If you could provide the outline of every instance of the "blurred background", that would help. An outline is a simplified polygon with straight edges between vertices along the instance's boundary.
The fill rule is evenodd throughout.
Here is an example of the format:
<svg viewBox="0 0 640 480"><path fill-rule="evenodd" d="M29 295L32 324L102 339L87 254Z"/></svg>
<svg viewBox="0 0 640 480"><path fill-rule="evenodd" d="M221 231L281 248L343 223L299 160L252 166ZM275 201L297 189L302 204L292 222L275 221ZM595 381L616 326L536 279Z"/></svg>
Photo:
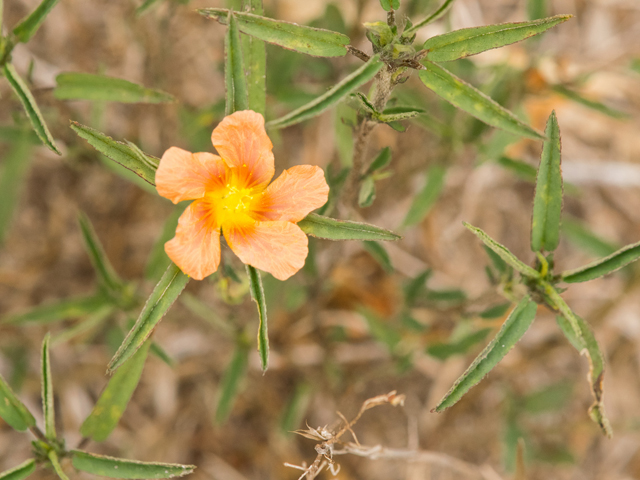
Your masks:
<svg viewBox="0 0 640 480"><path fill-rule="evenodd" d="M339 456L340 478L403 479L514 478L517 438L524 438L527 479L640 479L640 272L637 266L589 283L572 285L564 297L592 326L606 354L605 403L615 436L608 441L589 419L588 363L562 337L551 312L541 307L533 327L491 374L445 414L429 413L506 317L503 313L480 315L503 301L485 273L489 258L461 221L477 225L529 263L530 213L534 191L532 172L540 157L541 143L510 136L482 124L438 99L413 76L392 98L392 102L426 108L427 114L402 125L403 133L381 124L374 133L368 156L389 145L392 155L388 178L379 179L374 204L360 212L366 221L400 232L405 238L387 248L388 258L359 242L332 243L314 240L306 268L284 284L265 275L272 365L263 376L254 344L230 412L220 414L221 384L238 349L217 325L217 318L245 328L254 343L258 320L245 283L225 274L187 285L187 301L175 303L153 337L172 361L151 356L132 400L117 429L106 442L89 446L92 451L142 460L196 464L194 479L295 479L302 473L282 465L314 461L314 442L290 432L300 428L338 425L338 410L351 419L367 398L394 390L407 396L405 409L381 406L366 413L355 428L361 445L427 450L438 454L424 463ZM14 49L14 65L28 81L63 155L59 157L34 141L17 143L15 132L27 122L6 81L0 81L0 169L16 154L24 159L11 185L17 192L15 209L4 206L0 255L0 318L96 290L96 280L77 225L78 211L86 212L118 274L136 283L141 300L147 297L156 281L144 270L174 206L139 183L133 183L71 131L68 120L76 120L117 138L135 141L145 152L159 157L169 146L211 152L210 132L224 114L223 40L226 28L197 14L195 8L227 6L223 1L159 0L140 13L134 0L61 0L31 42ZM569 13L576 17L536 38L446 66L542 130L551 110L556 109L562 134L565 187L564 237L554 259L559 270L574 268L640 238L640 3L636 0L457 0L447 17L419 31L419 41L452 29ZM51 353L60 427L70 448L80 442L79 428L105 384L105 368L136 309L54 345ZM321 94L362 63L354 57L319 59L267 46L267 119L274 119ZM350 162L352 109L343 104L312 120L270 134L275 146L276 173L296 164L318 164L332 177ZM0 325L0 371L34 413L39 411L39 346L47 330L57 335L85 321L79 317L58 322ZM378 0L264 0L267 16L347 33L356 47L371 52L361 22L385 20ZM102 73L170 92L178 101L159 105L57 100L52 93L60 72ZM15 433L0 420L0 472L29 457L28 435ZM437 171L447 172L430 208L406 220L414 200ZM4 28L12 27L38 4L38 0L4 0ZM403 0L399 18L421 19L439 6L436 0ZM430 268L429 284L414 302L407 301L406 285ZM36 478L50 478L54 473L40 470Z"/></svg>

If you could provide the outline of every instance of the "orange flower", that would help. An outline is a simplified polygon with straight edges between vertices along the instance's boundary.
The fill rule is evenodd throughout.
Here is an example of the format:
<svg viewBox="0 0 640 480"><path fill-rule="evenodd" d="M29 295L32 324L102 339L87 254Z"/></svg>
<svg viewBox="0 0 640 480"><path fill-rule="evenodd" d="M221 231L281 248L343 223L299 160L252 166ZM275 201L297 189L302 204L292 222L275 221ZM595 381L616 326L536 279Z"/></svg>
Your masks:
<svg viewBox="0 0 640 480"><path fill-rule="evenodd" d="M271 142L264 129L264 118L258 113L246 109L227 116L212 132L212 142L220 156L209 153L192 153L173 146L163 154L155 178L158 193L176 203L186 200L194 200L180 217L175 237L165 244L165 251L171 259L185 274L200 280L216 271L220 262L220 230L223 233L229 246L242 262L270 273L278 279L285 280L302 268L308 253L308 239L296 223L327 201L329 189L320 167L306 165L296 166L284 171L272 184L268 185L274 174L274 159Z"/></svg>

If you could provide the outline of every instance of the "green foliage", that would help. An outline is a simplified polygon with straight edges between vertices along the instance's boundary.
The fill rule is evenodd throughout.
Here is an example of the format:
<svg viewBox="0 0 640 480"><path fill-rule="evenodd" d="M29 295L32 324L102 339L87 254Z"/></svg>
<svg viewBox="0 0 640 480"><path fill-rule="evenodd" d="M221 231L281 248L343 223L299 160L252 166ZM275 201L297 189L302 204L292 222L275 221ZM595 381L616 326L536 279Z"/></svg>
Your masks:
<svg viewBox="0 0 640 480"><path fill-rule="evenodd" d="M456 381L451 389L439 403L433 411L440 412L457 403L468 390L476 384L497 365L497 364L521 338L534 320L537 309L537 305L528 296L523 298L511 313L496 336L478 356L460 378Z"/></svg>
<svg viewBox="0 0 640 480"><path fill-rule="evenodd" d="M34 11L16 25L13 30L13 33L20 42L26 43L33 37L48 14L55 6L59 0L43 0Z"/></svg>
<svg viewBox="0 0 640 480"><path fill-rule="evenodd" d="M239 31L264 41L292 50L309 55L321 57L333 57L346 55L347 51L346 46L349 42L349 38L339 33L326 30L303 26L293 23L273 19L248 13L234 12L237 21ZM224 25L228 24L229 11L225 9L209 8L197 10L201 15L215 20Z"/></svg>
<svg viewBox="0 0 640 480"><path fill-rule="evenodd" d="M54 152L61 155L50 132L44 120L35 100L28 87L11 64L8 63L3 66L3 73L9 82L14 92L18 97L26 114L30 121L33 128L41 142Z"/></svg>
<svg viewBox="0 0 640 480"><path fill-rule="evenodd" d="M159 479L181 477L192 473L196 467L192 465L184 465L160 463L141 462L93 454L78 450L71 451L73 466L79 470L105 477L123 479Z"/></svg>
<svg viewBox="0 0 640 480"><path fill-rule="evenodd" d="M424 187L414 198L410 208L403 222L404 226L410 226L421 222L427 215L438 199L444 186L446 171L445 167L438 165L432 165L427 172L427 180Z"/></svg>
<svg viewBox="0 0 640 480"><path fill-rule="evenodd" d="M50 440L55 440L57 437L55 425L55 420L54 399L49 347L50 335L46 334L42 345L41 368L41 376L42 398L43 411L45 424L45 435Z"/></svg>
<svg viewBox="0 0 640 480"><path fill-rule="evenodd" d="M578 247L593 255L605 257L610 255L619 249L619 246L600 237L592 232L588 227L572 217L564 216L561 227L564 237Z"/></svg>
<svg viewBox="0 0 640 480"><path fill-rule="evenodd" d="M557 247L559 242L562 201L563 196L562 189L561 158L561 139L557 119L554 110L548 120L545 135L548 139L544 143L540 165L538 170L531 228L531 248L534 252L539 251L554 251Z"/></svg>
<svg viewBox="0 0 640 480"><path fill-rule="evenodd" d="M394 272L394 268L390 257L388 253L384 247L380 243L373 241L364 241L363 245L365 249L383 268L388 274Z"/></svg>
<svg viewBox="0 0 640 480"><path fill-rule="evenodd" d="M590 109L601 113L615 119L626 119L630 117L627 113L614 109L602 103L586 98L577 92L562 85L556 85L552 87L554 91L569 99L574 101Z"/></svg>
<svg viewBox="0 0 640 480"><path fill-rule="evenodd" d="M146 88L142 86L122 79L100 75L76 72L60 73L56 78L57 85L54 91L54 97L60 100L80 100L103 101L125 103L157 103L172 102L176 99L170 94L157 90Z"/></svg>
<svg viewBox="0 0 640 480"><path fill-rule="evenodd" d="M540 133L524 123L489 97L442 67L425 59L424 63L425 69L419 72L420 80L430 89L456 107L490 125L515 134L535 139L545 138Z"/></svg>
<svg viewBox="0 0 640 480"><path fill-rule="evenodd" d="M266 68L266 53L265 42L249 35L241 34L242 50L242 55L244 60L245 70L247 80L248 102L249 108L264 115L266 107L266 88L265 84ZM263 15L264 11L262 4L262 0L245 0L245 4L249 4L250 12L257 15Z"/></svg>
<svg viewBox="0 0 640 480"><path fill-rule="evenodd" d="M30 459L11 469L4 472L0 473L0 480L23 480L30 476L35 470L36 466L35 459Z"/></svg>
<svg viewBox="0 0 640 480"><path fill-rule="evenodd" d="M110 303L109 299L101 293L97 295L77 297L68 299L55 303L42 305L26 312L8 316L2 319L2 323L18 325L29 323L38 323L42 324L60 321L72 318L84 316L93 312Z"/></svg>
<svg viewBox="0 0 640 480"><path fill-rule="evenodd" d="M258 350L260 355L262 370L266 371L268 367L269 344L268 335L267 316L266 301L261 278L259 271L250 265L246 265L247 274L249 278L251 298L257 304L259 318L258 341Z"/></svg>
<svg viewBox="0 0 640 480"><path fill-rule="evenodd" d="M31 160L32 143L29 138L29 132L25 130L19 130L16 134L16 140L13 144L11 149L5 157L0 170L0 245L3 244L9 229L15 208L18 202L20 194Z"/></svg>
<svg viewBox="0 0 640 480"><path fill-rule="evenodd" d="M68 476L64 472L60 464L59 460L58 455L55 449L53 449L48 452L48 457L53 468L57 476L62 480L69 480Z"/></svg>
<svg viewBox="0 0 640 480"><path fill-rule="evenodd" d="M389 11L393 9L396 10L400 7L400 0L380 0L381 7L386 11Z"/></svg>
<svg viewBox="0 0 640 480"><path fill-rule="evenodd" d="M538 35L555 26L571 18L571 15L558 15L558 16L527 22L508 23L463 29L432 37L424 43L423 48L428 52L426 58L433 62L445 62L459 59L493 49L518 42L533 36Z"/></svg>
<svg viewBox="0 0 640 480"><path fill-rule="evenodd" d="M246 377L249 352L249 342L241 333L236 343L236 347L231 360L220 382L218 398L215 416L215 420L217 424L221 424L226 421L231 411L235 399L237 395L242 381Z"/></svg>
<svg viewBox="0 0 640 480"><path fill-rule="evenodd" d="M0 374L0 417L15 430L24 431L31 427L35 426L36 422L33 416L22 402L17 397L3 377Z"/></svg>
<svg viewBox="0 0 640 480"><path fill-rule="evenodd" d="M490 331L490 329L483 329L470 333L462 338L446 343L435 343L427 347L427 353L441 360L445 360L450 357L456 355L465 354L476 344L484 340Z"/></svg>
<svg viewBox="0 0 640 480"><path fill-rule="evenodd" d="M189 279L173 262L168 268L150 295L135 324L110 362L108 366L109 371L113 372L131 358L134 354L145 342L160 321L188 283Z"/></svg>
<svg viewBox="0 0 640 480"><path fill-rule="evenodd" d="M437 20L447 13L447 12L452 5L455 0L444 0L440 7L430 15L424 19L420 21L414 25L405 30L405 35L410 34L423 27Z"/></svg>
<svg viewBox="0 0 640 480"><path fill-rule="evenodd" d="M338 220L311 213L297 224L306 234L319 238L331 240L360 240L383 241L397 240L402 237L388 230L372 225L358 222Z"/></svg>
<svg viewBox="0 0 640 480"><path fill-rule="evenodd" d="M234 13L230 12L228 16L228 27L225 39L225 82L226 94L225 111L227 115L240 110L246 110L248 107L248 96L242 55L242 51L239 33L236 22Z"/></svg>
<svg viewBox="0 0 640 480"><path fill-rule="evenodd" d="M116 371L101 394L91 413L85 420L80 428L80 432L84 437L88 437L98 442L106 440L118 423L128 404L140 380L149 349L152 342L147 341L123 366Z"/></svg>
<svg viewBox="0 0 640 480"><path fill-rule="evenodd" d="M637 260L640 256L640 242L626 246L606 257L574 270L567 271L562 273L562 280L567 283L575 283L587 281L607 275L616 271Z"/></svg>
<svg viewBox="0 0 640 480"><path fill-rule="evenodd" d="M374 56L367 62L359 68L339 82L324 94L310 102L282 117L268 122L266 127L273 128L282 128L290 126L316 116L337 103L345 97L351 92L371 80L385 64L379 61L379 56Z"/></svg>
<svg viewBox="0 0 640 480"><path fill-rule="evenodd" d="M77 135L86 140L97 150L112 160L133 172L151 185L155 185L155 173L159 159L145 154L142 158L139 153L128 144L114 140L110 137L94 129L72 121L71 128L75 131Z"/></svg>

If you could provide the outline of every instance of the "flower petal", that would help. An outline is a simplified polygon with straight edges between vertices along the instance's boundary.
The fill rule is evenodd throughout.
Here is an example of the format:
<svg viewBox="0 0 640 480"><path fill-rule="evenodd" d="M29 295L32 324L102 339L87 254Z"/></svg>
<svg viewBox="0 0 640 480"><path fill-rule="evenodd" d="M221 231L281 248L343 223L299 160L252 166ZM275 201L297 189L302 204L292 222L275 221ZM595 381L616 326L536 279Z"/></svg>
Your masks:
<svg viewBox="0 0 640 480"><path fill-rule="evenodd" d="M299 165L286 170L271 184L267 188L258 208L258 212L264 219L297 222L301 220L314 210L325 204L328 198L329 187L325 179L323 170L317 166L305 165Z"/></svg>
<svg viewBox="0 0 640 480"><path fill-rule="evenodd" d="M227 168L220 157L211 153L192 153L177 147L171 147L163 154L155 176L156 188L159 194L177 204L181 201L197 199L203 197L206 190L213 188L217 185L225 185Z"/></svg>
<svg viewBox="0 0 640 480"><path fill-rule="evenodd" d="M180 217L175 237L165 244L165 250L170 259L186 274L197 280L201 280L216 271L220 262L220 229L211 215L211 210L204 201L194 201Z"/></svg>
<svg viewBox="0 0 640 480"><path fill-rule="evenodd" d="M229 227L223 227L223 232L229 246L243 263L251 265L259 269L270 273L279 280L285 280L294 274L303 267L308 253L308 240L306 236L298 226L292 223L283 221L269 221L267 222L256 222L250 225Z"/></svg>
<svg viewBox="0 0 640 480"><path fill-rule="evenodd" d="M274 174L274 157L272 151L272 143L266 133L264 126L264 119L262 115L250 110L236 112L224 118L212 132L212 142L219 154L230 168L236 168L243 185L248 188L269 183Z"/></svg>

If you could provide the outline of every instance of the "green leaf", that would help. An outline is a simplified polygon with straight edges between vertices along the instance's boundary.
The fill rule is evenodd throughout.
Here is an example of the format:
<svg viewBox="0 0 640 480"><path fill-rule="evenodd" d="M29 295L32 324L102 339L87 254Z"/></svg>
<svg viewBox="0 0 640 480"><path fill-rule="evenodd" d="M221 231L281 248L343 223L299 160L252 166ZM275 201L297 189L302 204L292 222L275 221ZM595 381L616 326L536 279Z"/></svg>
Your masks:
<svg viewBox="0 0 640 480"><path fill-rule="evenodd" d="M384 113L376 115L376 119L381 122L386 123L390 123L414 118L424 113L424 110L415 109L410 110L396 113Z"/></svg>
<svg viewBox="0 0 640 480"><path fill-rule="evenodd" d="M531 231L531 251L554 251L557 247L559 242L560 224L562 205L563 191L561 167L561 138L555 111L553 111L548 120L545 135L548 139L544 143L540 164L538 170L535 193Z"/></svg>
<svg viewBox="0 0 640 480"><path fill-rule="evenodd" d="M18 398L3 377L0 374L0 417L9 425L14 429L18 431L25 431L29 428L35 426L36 422L33 416L22 402Z"/></svg>
<svg viewBox="0 0 640 480"><path fill-rule="evenodd" d="M342 221L312 213L296 224L307 234L319 238L331 240L362 240L385 241L397 240L402 237L388 230L369 224L350 221Z"/></svg>
<svg viewBox="0 0 640 480"><path fill-rule="evenodd" d="M406 30L404 31L403 35L405 36L412 33L426 25L435 21L443 16L448 10L452 5L455 0L445 0L439 8L435 12Z"/></svg>
<svg viewBox="0 0 640 480"><path fill-rule="evenodd" d="M80 100L101 101L125 103L148 103L155 104L175 101L174 96L162 91L148 88L122 79L101 75L75 72L60 73L56 78L57 85L53 92L55 97L60 100Z"/></svg>
<svg viewBox="0 0 640 480"><path fill-rule="evenodd" d="M62 480L69 480L68 476L64 472L60 464L56 450L52 449L48 452L48 457L55 472L58 477Z"/></svg>
<svg viewBox="0 0 640 480"><path fill-rule="evenodd" d="M250 265L246 265L247 274L249 278L251 298L257 305L259 317L259 325L257 341L258 349L260 356L262 369L264 373L268 367L269 346L267 320L267 311L266 300L262 283L259 271Z"/></svg>
<svg viewBox="0 0 640 480"><path fill-rule="evenodd" d="M38 323L43 324L83 316L92 313L105 306L110 304L110 300L102 295L93 295L95 296L81 297L67 299L57 303L42 305L24 313L17 314L6 317L2 320L2 323L21 325L27 323Z"/></svg>
<svg viewBox="0 0 640 480"><path fill-rule="evenodd" d="M293 23L273 19L248 13L233 12L238 24L239 31L264 41L292 50L309 55L323 57L345 56L347 52L346 46L349 42L349 38L345 35L327 30L303 26ZM209 8L196 10L203 16L216 20L222 24L227 24L229 11L225 9Z"/></svg>
<svg viewBox="0 0 640 480"><path fill-rule="evenodd" d="M241 382L246 377L249 352L249 346L248 341L244 338L239 338L232 359L223 376L220 383L215 419L217 424L223 424L227 419L233 406L233 404L238 393Z"/></svg>
<svg viewBox="0 0 640 480"><path fill-rule="evenodd" d="M433 411L440 412L457 403L467 391L482 380L523 336L535 318L538 305L527 295L518 304L506 320L500 330L494 338L478 356L445 396Z"/></svg>
<svg viewBox="0 0 640 480"><path fill-rule="evenodd" d="M278 119L266 123L268 128L282 128L296 124L318 115L338 102L350 93L375 77L379 70L383 67L384 63L379 61L379 57L377 54L355 71L333 86L330 90L303 106Z"/></svg>
<svg viewBox="0 0 640 480"><path fill-rule="evenodd" d="M144 1L141 5L137 7L135 13L137 17L145 12L159 1L160 0L144 0Z"/></svg>
<svg viewBox="0 0 640 480"><path fill-rule="evenodd" d="M237 111L248 109L248 101L247 88L243 63L241 43L239 34L235 18L235 13L231 12L228 18L228 27L225 39L225 59L226 115L229 115Z"/></svg>
<svg viewBox="0 0 640 480"><path fill-rule="evenodd" d="M547 16L547 0L527 0L527 10L529 20L534 20L543 18Z"/></svg>
<svg viewBox="0 0 640 480"><path fill-rule="evenodd" d="M170 355L164 348L155 341L151 341L150 349L150 353L154 355L168 366L173 369L176 365L176 360L172 357Z"/></svg>
<svg viewBox="0 0 640 480"><path fill-rule="evenodd" d="M55 420L54 399L49 350L50 334L47 332L42 345L41 370L41 387L43 411L45 424L45 436L51 440L55 440L57 437L55 426Z"/></svg>
<svg viewBox="0 0 640 480"><path fill-rule="evenodd" d="M44 20L49 13L55 6L59 0L43 0L33 12L18 23L14 28L13 32L20 42L25 43L30 40L37 31Z"/></svg>
<svg viewBox="0 0 640 480"><path fill-rule="evenodd" d="M396 10L400 7L400 0L380 0L381 7L386 11L389 11L393 9Z"/></svg>
<svg viewBox="0 0 640 480"><path fill-rule="evenodd" d="M32 145L40 145L41 143L38 137L33 130L27 130L21 126L0 126L0 142L14 143L14 142L22 140L24 134L27 136L26 140Z"/></svg>
<svg viewBox="0 0 640 480"><path fill-rule="evenodd" d="M386 147L381 150L365 172L365 175L370 174L383 169L389 165L392 159L391 151L389 147Z"/></svg>
<svg viewBox="0 0 640 480"><path fill-rule="evenodd" d="M26 84L20 77L12 64L7 63L3 67L3 73L22 104L25 112L31 123L34 130L41 142L54 152L61 156L60 152L56 147L55 142L45 123L41 113L32 94Z"/></svg>
<svg viewBox="0 0 640 480"><path fill-rule="evenodd" d="M108 259L101 243L89 219L83 212L79 212L78 216L78 220L81 230L83 239L92 264L97 273L100 284L109 292L119 292L123 287L123 282L114 269Z"/></svg>
<svg viewBox="0 0 640 480"><path fill-rule="evenodd" d="M410 226L419 223L424 219L438 199L443 189L446 172L446 168L439 165L432 165L427 172L427 181L422 191L415 196L411 206L403 222L404 226Z"/></svg>
<svg viewBox="0 0 640 480"><path fill-rule="evenodd" d="M73 121L71 121L71 127L80 137L84 139L98 151L117 163L132 171L144 180L152 185L155 185L155 172L157 169L159 159L145 154L145 158L140 158L137 152L128 145L122 142L116 141L104 134L96 130Z"/></svg>
<svg viewBox="0 0 640 480"><path fill-rule="evenodd" d="M101 394L92 411L82 424L79 432L85 437L89 437L98 442L105 441L117 425L127 406L140 380L149 349L152 342L148 341L132 356L130 361L126 362L110 379L106 387Z"/></svg>
<svg viewBox="0 0 640 480"><path fill-rule="evenodd" d="M175 206L172 212L166 220L161 234L156 240L150 252L145 271L145 278L149 280L157 280L163 274L167 267L171 262L164 249L164 244L175 236L179 218L189 204L189 202L182 202Z"/></svg>
<svg viewBox="0 0 640 480"><path fill-rule="evenodd" d="M408 282L404 289L405 301L406 306L413 306L420 296L423 295L426 290L426 283L433 273L431 269L427 269L413 279Z"/></svg>
<svg viewBox="0 0 640 480"><path fill-rule="evenodd" d="M35 459L30 459L15 467L10 470L5 471L0 474L0 480L24 480L33 473L36 469L36 464ZM2 13L0 10L0 14Z"/></svg>
<svg viewBox="0 0 640 480"><path fill-rule="evenodd" d="M495 251L490 248L485 244L483 247L491 262L493 266L500 274L504 274L508 272L510 268L501 257Z"/></svg>
<svg viewBox="0 0 640 480"><path fill-rule="evenodd" d="M511 305L511 302L507 302L501 304L490 307L479 313L480 318L487 319L501 318L507 312Z"/></svg>
<svg viewBox="0 0 640 480"><path fill-rule="evenodd" d="M619 249L618 245L601 238L595 234L585 225L574 218L565 216L561 224L563 236L569 241L578 247L593 255L605 257L612 254Z"/></svg>
<svg viewBox="0 0 640 480"><path fill-rule="evenodd" d="M185 287L190 277L183 273L173 262L168 268L150 295L135 324L108 365L108 371L113 372L127 361L144 343Z"/></svg>
<svg viewBox="0 0 640 480"><path fill-rule="evenodd" d="M181 303L195 315L199 317L230 338L235 338L235 329L229 322L222 318L212 309L192 294L185 292L180 298Z"/></svg>
<svg viewBox="0 0 640 480"><path fill-rule="evenodd" d="M485 245L491 249L495 253L506 263L523 275L532 279L538 279L540 275L537 271L522 262L505 247L497 242L487 235L484 231L465 222L463 222L464 226L481 239Z"/></svg>
<svg viewBox="0 0 640 480"><path fill-rule="evenodd" d="M261 40L242 33L241 38L243 56L247 81L248 99L249 108L254 111L261 113L264 117L266 105L266 87L265 83L266 75L266 54L265 43ZM248 5L251 13L262 16L264 12L262 0L245 0L245 5Z"/></svg>
<svg viewBox="0 0 640 480"><path fill-rule="evenodd" d="M640 242L626 246L608 256L584 266L573 270L563 272L561 276L563 281L569 283L573 283L584 282L604 276L616 271L632 262L636 261L640 256Z"/></svg>
<svg viewBox="0 0 640 480"><path fill-rule="evenodd" d="M490 331L490 329L486 328L470 334L456 341L447 343L436 343L427 347L427 353L441 360L445 360L452 356L465 354L476 344L484 340Z"/></svg>
<svg viewBox="0 0 640 480"><path fill-rule="evenodd" d="M79 322L73 326L59 333L51 338L51 346L53 347L57 345L68 341L101 325L115 310L115 306L109 305L105 305L89 315L87 318Z"/></svg>
<svg viewBox="0 0 640 480"><path fill-rule="evenodd" d="M8 232L21 191L31 162L31 143L29 139L30 132L25 130L19 130L16 135L17 140L6 155L1 166L0 175L0 245L3 243Z"/></svg>
<svg viewBox="0 0 640 480"><path fill-rule="evenodd" d="M496 160L498 164L504 168L510 171L520 178L527 181L535 182L537 174L536 168L534 166L522 161L516 160L503 156Z"/></svg>
<svg viewBox="0 0 640 480"><path fill-rule="evenodd" d="M521 121L512 113L478 90L435 63L425 60L423 64L426 69L419 72L420 79L427 87L456 107L490 125L515 134L535 139L544 139L543 135Z"/></svg>
<svg viewBox="0 0 640 480"><path fill-rule="evenodd" d="M584 97L578 93L561 85L552 86L553 90L565 97L588 108L599 112L616 119L625 119L630 117L630 115L624 112L608 107L600 102L594 101Z"/></svg>
<svg viewBox="0 0 640 480"><path fill-rule="evenodd" d="M283 412L280 424L280 431L285 434L288 434L297 429L301 425L310 402L311 398L312 389L309 383L303 381L297 384Z"/></svg>
<svg viewBox="0 0 640 480"><path fill-rule="evenodd" d="M550 411L556 411L562 409L572 397L573 385L566 381L561 381L557 383L546 387L529 394L523 398L524 409L529 413L535 414Z"/></svg>
<svg viewBox="0 0 640 480"><path fill-rule="evenodd" d="M193 473L195 466L174 464L142 462L94 454L78 450L72 450L72 463L75 468L92 474L111 478L126 479L158 479L180 477Z"/></svg>
<svg viewBox="0 0 640 480"><path fill-rule="evenodd" d="M388 253L384 247L377 242L373 241L364 241L363 245L365 249L383 268L387 273L394 273L394 268Z"/></svg>
<svg viewBox="0 0 640 480"><path fill-rule="evenodd" d="M605 413L603 398L603 383L605 367L605 362L604 357L589 325L580 316L572 315L578 324L581 335L580 337L576 336L571 323L565 315L557 316L557 321L562 331L572 344L579 352L587 357L590 365L589 372L589 378L591 393L594 398L594 402L589 409L590 418L599 425L603 433L610 438L612 435L611 427Z"/></svg>
<svg viewBox="0 0 640 480"><path fill-rule="evenodd" d="M429 38L423 45L423 49L428 51L426 58L433 62L445 62L460 59L492 49L515 43L530 37L540 34L553 27L572 18L572 15L558 15L556 16L527 22L507 23L462 29Z"/></svg>
<svg viewBox="0 0 640 480"><path fill-rule="evenodd" d="M359 192L358 201L358 205L362 208L366 208L372 205L376 197L376 193L375 180L369 175L364 178L361 184Z"/></svg>

